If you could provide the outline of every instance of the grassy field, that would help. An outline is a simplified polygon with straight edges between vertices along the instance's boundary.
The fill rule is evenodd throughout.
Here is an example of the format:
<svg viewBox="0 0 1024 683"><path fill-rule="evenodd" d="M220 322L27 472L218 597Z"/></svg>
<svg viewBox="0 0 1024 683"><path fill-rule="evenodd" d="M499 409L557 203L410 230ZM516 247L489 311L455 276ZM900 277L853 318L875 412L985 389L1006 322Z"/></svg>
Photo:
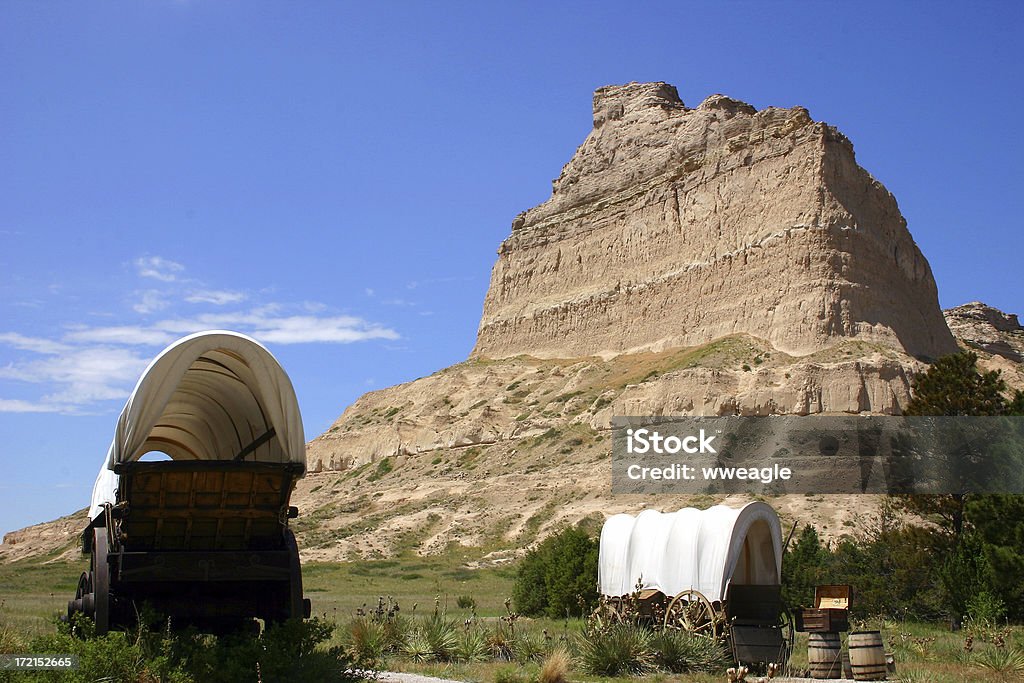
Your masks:
<svg viewBox="0 0 1024 683"><path fill-rule="evenodd" d="M311 600L313 613L326 615L332 618L351 615L364 604L374 605L378 597L392 597L409 613L416 604L418 610L433 609L435 600L439 598L443 606L455 612L458 596L471 596L475 602L477 614L484 617L496 617L505 613L504 600L510 596L514 579L514 567L466 569L463 564L476 556L457 551L450 551L446 555L343 563L311 563L303 566L304 591Z"/></svg>
<svg viewBox="0 0 1024 683"><path fill-rule="evenodd" d="M476 557L470 551L452 550L445 555L331 564L305 564L303 571L306 596L312 599L313 613L340 624L336 638L340 641L356 609L376 607L378 596L398 601L403 615L424 618L434 612L436 603L459 623L475 614L483 624L495 624L506 613L505 600L511 593L515 567L506 566L470 570L463 565ZM865 623L865 627L882 629L887 649L895 654L899 681L947 683L966 681L1024 681L1024 628L976 627L955 634L938 625L891 622ZM83 563L29 561L0 566L0 625L23 635L24 639L53 630L53 617L62 611L74 591ZM455 664L413 660L407 657L389 656L383 663L389 669L419 672L470 681L494 681L498 683L528 683L539 678L540 662ZM517 628L537 634L547 629L552 642L580 633L584 622L578 619L558 621L520 619ZM703 674L677 675L658 673L645 676L645 680L703 682L720 681L722 677ZM791 669L798 671L806 666L806 635L798 634ZM569 673L570 680L618 680L585 675L574 668ZM460 595L475 602L475 610L457 606Z"/></svg>
<svg viewBox="0 0 1024 683"><path fill-rule="evenodd" d="M33 636L53 630L53 616L65 612L68 600L73 598L81 572L89 567L87 557L80 562L73 563L32 560L0 565L0 624L8 625L21 633Z"/></svg>

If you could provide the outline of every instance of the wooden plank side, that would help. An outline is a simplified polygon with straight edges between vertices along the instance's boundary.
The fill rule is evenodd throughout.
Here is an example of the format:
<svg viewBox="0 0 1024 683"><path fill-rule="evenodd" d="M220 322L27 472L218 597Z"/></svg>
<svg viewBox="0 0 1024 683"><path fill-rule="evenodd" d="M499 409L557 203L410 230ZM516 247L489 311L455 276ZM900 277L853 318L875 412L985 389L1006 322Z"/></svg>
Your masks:
<svg viewBox="0 0 1024 683"><path fill-rule="evenodd" d="M777 627L733 626L731 630L731 640L733 654L737 662L746 663L765 663L782 661L785 648L785 643L781 629Z"/></svg>

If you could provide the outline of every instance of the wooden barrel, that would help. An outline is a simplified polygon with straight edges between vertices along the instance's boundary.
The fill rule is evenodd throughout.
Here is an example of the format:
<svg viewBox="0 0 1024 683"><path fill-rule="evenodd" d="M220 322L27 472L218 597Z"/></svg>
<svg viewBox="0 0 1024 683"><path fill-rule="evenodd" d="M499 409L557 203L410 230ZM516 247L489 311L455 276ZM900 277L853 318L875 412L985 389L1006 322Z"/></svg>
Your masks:
<svg viewBox="0 0 1024 683"><path fill-rule="evenodd" d="M852 671L855 680L865 681L887 680L887 670L884 650L880 631L867 631L850 633L848 643Z"/></svg>
<svg viewBox="0 0 1024 683"><path fill-rule="evenodd" d="M808 633L808 660L811 677L817 679L840 679L842 674L841 659L841 643L839 634L834 632Z"/></svg>

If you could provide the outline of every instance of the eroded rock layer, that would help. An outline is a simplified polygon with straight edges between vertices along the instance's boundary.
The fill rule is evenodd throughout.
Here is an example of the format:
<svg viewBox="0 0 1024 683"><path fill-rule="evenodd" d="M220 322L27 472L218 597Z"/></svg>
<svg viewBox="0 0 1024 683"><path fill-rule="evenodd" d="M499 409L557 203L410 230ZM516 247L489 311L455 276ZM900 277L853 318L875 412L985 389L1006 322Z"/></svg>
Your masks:
<svg viewBox="0 0 1024 683"><path fill-rule="evenodd" d="M555 181L551 199L515 218L511 235L500 246L473 356L495 358L526 354L543 357L577 357L700 345L733 334L750 334L789 354L804 356L844 338L858 338L900 348L914 356L933 359L957 349L942 316L930 267L910 235L893 196L856 163L851 143L834 128L812 120L804 108L755 110L752 106L716 94L689 110L672 87L662 82L600 88L594 95L594 128Z"/></svg>

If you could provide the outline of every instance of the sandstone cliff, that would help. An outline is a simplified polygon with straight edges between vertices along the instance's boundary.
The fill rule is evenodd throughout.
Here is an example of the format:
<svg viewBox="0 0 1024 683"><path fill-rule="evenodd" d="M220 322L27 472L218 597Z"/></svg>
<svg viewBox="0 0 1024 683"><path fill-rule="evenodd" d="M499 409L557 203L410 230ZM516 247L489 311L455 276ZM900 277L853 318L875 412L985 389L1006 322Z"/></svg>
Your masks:
<svg viewBox="0 0 1024 683"><path fill-rule="evenodd" d="M1015 314L1007 314L997 309L980 302L972 302L945 311L944 315L950 329L965 350L971 350L979 355L979 366L989 370L999 370L1009 386L1024 389L1024 330Z"/></svg>
<svg viewBox="0 0 1024 683"><path fill-rule="evenodd" d="M553 184L552 198L514 219L511 236L501 244L472 357L500 358L522 354L544 357L578 357L700 345L733 334L748 334L794 356L815 352L841 338L855 338L897 347L916 357L936 358L957 348L942 318L931 269L912 239L892 195L855 162L852 144L836 129L811 119L805 108L755 110L752 106L720 95L711 96L694 109L686 108L673 87L662 82L601 87L594 95L594 128Z"/></svg>

